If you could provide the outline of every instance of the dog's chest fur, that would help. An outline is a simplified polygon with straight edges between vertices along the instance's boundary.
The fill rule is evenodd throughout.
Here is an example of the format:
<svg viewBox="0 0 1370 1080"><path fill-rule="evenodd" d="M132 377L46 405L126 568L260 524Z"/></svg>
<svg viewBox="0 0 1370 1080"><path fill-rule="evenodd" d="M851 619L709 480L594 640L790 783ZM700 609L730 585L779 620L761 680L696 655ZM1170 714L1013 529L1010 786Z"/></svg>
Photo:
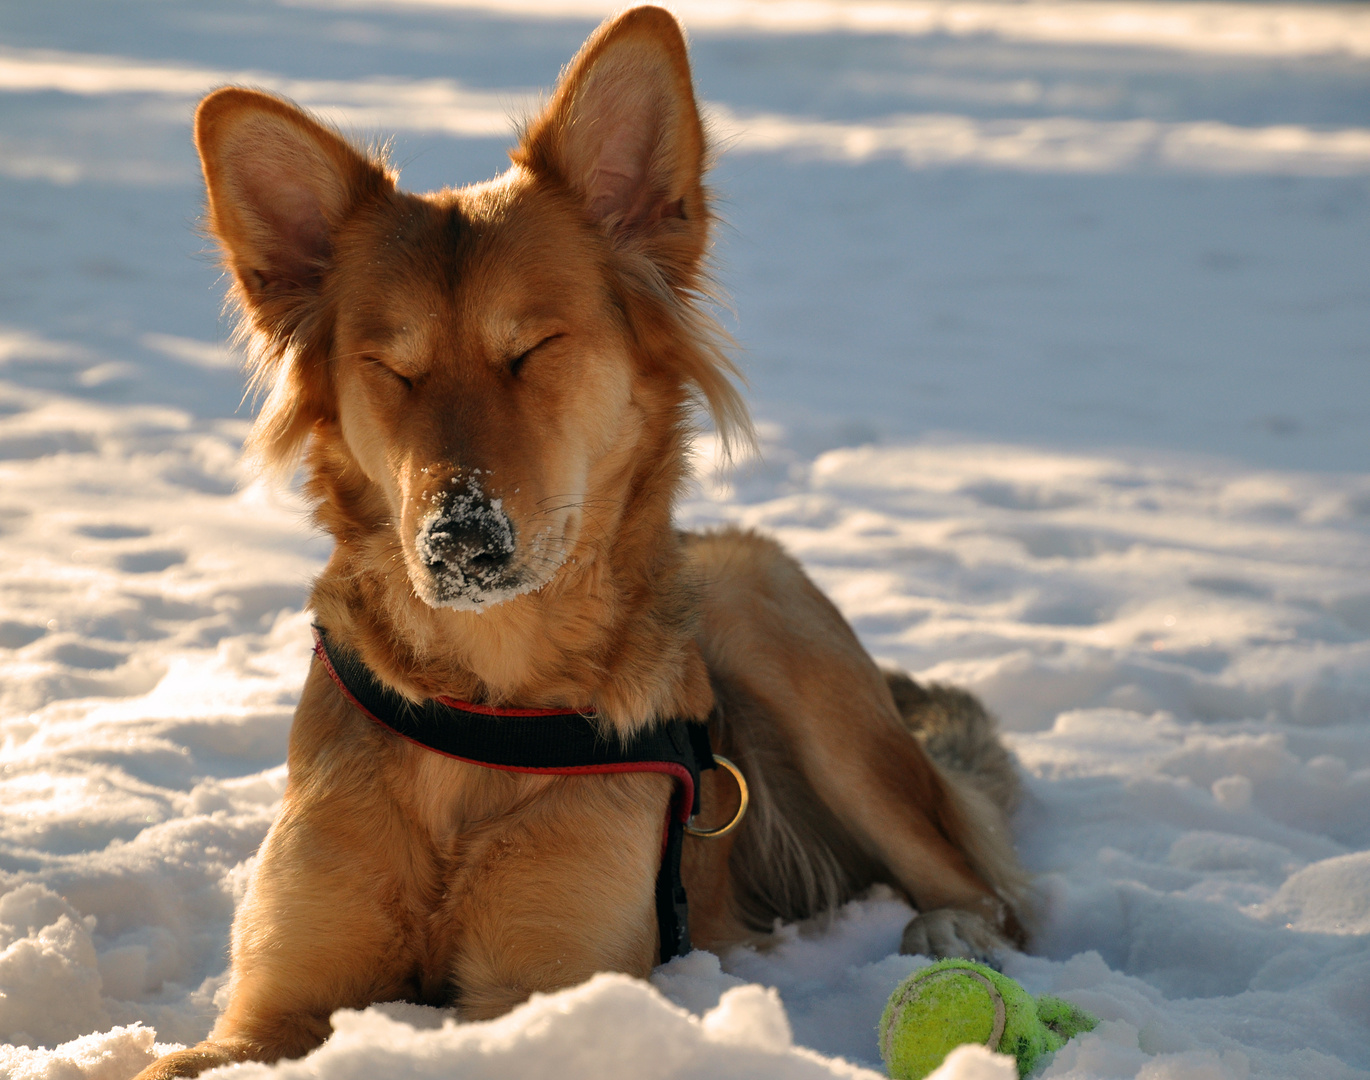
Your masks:
<svg viewBox="0 0 1370 1080"><path fill-rule="evenodd" d="M397 968L422 1001L481 1008L463 994L464 970L479 962L485 922L521 903L538 926L563 916L579 923L587 901L611 902L621 883L655 875L672 782L662 774L556 777L504 772L448 758L400 739L363 715L339 691L320 663L314 665L306 685L300 719L292 729L286 801L317 820L340 852L371 854L355 866L371 902L393 928L394 948L408 959ZM641 935L655 935L655 906L638 902ZM555 965L559 958L543 944L543 961Z"/></svg>

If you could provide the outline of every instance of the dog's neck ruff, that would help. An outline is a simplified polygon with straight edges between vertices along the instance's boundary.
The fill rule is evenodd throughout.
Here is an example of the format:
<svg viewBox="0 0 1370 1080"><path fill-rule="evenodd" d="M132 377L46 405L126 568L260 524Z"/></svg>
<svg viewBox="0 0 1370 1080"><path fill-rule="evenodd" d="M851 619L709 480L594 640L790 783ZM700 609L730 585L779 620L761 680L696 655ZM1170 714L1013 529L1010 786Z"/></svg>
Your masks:
<svg viewBox="0 0 1370 1080"><path fill-rule="evenodd" d="M330 639L324 627L314 625L316 656L345 697L367 717L408 741L445 756L479 766L513 772L559 775L653 772L671 775L677 786L667 817L661 867L655 884L662 962L690 951L688 912L680 868L685 823L699 810L700 770L716 768L705 724L675 720L658 724L625 740L609 736L586 713L551 710L498 708L441 697L413 703L379 680L355 652Z"/></svg>

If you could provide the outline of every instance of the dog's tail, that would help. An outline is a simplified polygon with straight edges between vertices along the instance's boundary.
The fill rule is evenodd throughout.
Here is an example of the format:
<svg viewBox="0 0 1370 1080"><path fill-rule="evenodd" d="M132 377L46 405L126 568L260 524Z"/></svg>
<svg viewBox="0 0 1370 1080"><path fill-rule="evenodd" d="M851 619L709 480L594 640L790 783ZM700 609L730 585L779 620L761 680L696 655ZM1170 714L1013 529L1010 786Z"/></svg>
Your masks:
<svg viewBox="0 0 1370 1080"><path fill-rule="evenodd" d="M902 671L886 670L884 675L899 712L909 730L938 765L967 781L994 803L1007 819L1021 799L1021 784L1011 754L998 739L996 720L971 693L952 687L938 684L920 685Z"/></svg>

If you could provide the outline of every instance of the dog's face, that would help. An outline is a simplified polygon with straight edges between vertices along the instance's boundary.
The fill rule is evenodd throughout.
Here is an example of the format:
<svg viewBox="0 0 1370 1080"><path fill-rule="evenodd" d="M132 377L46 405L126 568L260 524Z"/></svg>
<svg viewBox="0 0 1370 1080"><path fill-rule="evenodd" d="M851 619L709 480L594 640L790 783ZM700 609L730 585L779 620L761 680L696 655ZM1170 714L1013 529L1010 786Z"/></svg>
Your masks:
<svg viewBox="0 0 1370 1080"><path fill-rule="evenodd" d="M210 95L197 113L196 136L206 176L211 225L235 277L257 355L258 378L272 390L253 434L257 452L269 462L289 461L311 437L351 497L354 528L392 530L414 592L430 606L478 611L544 585L589 545L624 497L653 433L678 427L692 384L726 415L740 410L716 355L702 355L689 319L709 220L702 185L703 140L682 39L674 19L659 9L639 8L605 25L574 60L544 112L529 126L508 173L486 184L421 197L398 191L385 169L288 104L267 95L232 88Z"/></svg>
<svg viewBox="0 0 1370 1080"><path fill-rule="evenodd" d="M332 286L338 305L331 367L339 430L351 455L383 498L415 592L430 605L476 610L547 583L578 544L588 503L612 486L647 418L626 328L615 312L612 289L577 210L516 173L499 183L432 200L397 196L378 213L352 225L339 240L368 257L340 260Z"/></svg>

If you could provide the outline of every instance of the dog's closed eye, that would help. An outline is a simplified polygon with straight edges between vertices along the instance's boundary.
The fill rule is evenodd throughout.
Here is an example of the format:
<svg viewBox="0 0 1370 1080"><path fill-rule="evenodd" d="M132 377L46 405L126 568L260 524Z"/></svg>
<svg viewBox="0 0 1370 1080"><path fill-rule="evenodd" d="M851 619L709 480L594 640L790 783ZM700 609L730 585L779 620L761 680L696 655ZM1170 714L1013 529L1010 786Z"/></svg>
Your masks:
<svg viewBox="0 0 1370 1080"><path fill-rule="evenodd" d="M413 389L414 384L413 380L397 371L380 358L372 356L364 357L364 362L373 369L377 369L399 383L406 389Z"/></svg>
<svg viewBox="0 0 1370 1080"><path fill-rule="evenodd" d="M566 335L559 332L548 335L529 348L514 357L509 361L507 370L511 376L517 377L525 363L532 354L547 344Z"/></svg>

